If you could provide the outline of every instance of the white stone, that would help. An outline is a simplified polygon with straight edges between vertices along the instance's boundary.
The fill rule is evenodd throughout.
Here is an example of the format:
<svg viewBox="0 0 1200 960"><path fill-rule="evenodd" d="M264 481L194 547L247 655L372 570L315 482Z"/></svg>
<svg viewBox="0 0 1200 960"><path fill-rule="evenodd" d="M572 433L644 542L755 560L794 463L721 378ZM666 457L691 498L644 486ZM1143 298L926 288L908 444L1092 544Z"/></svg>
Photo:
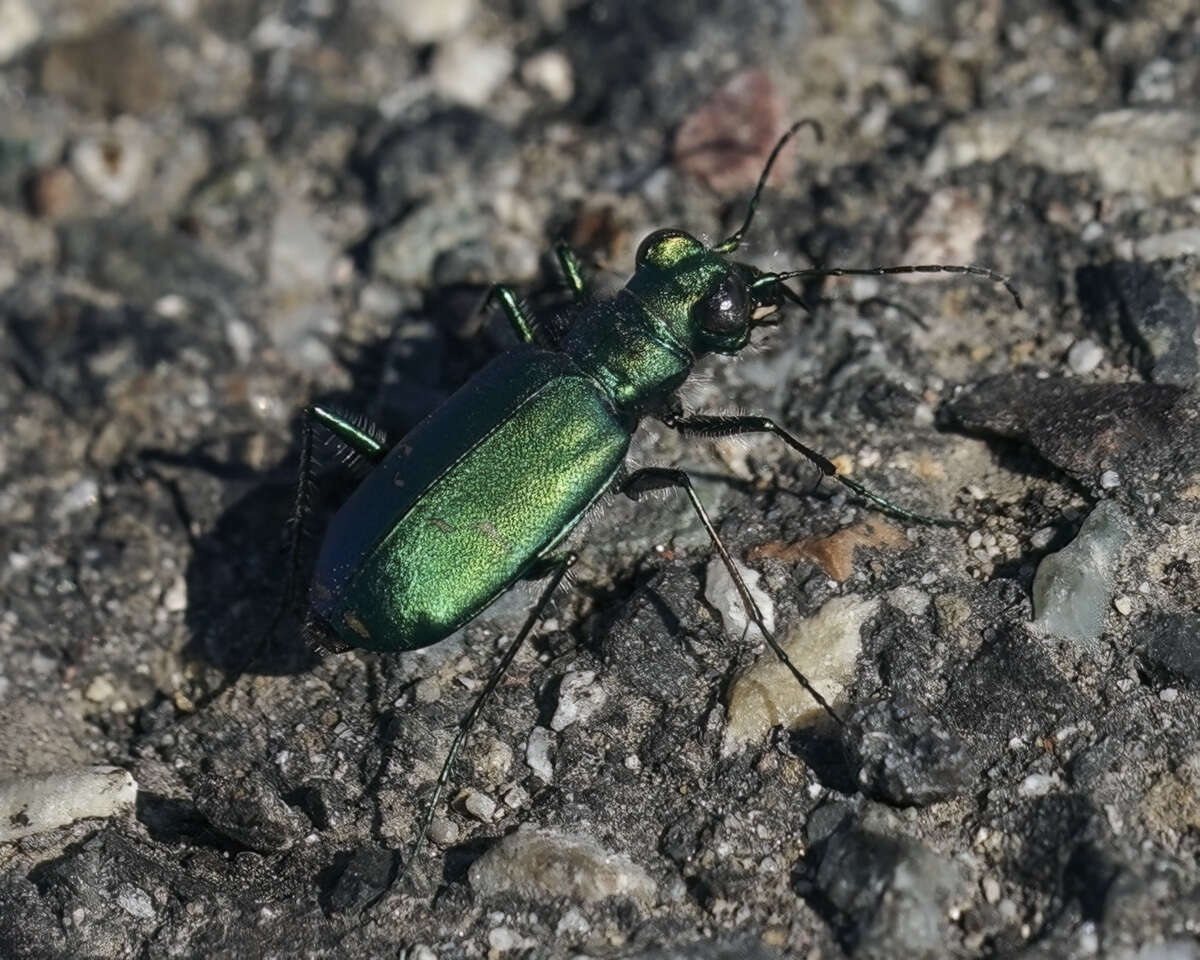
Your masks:
<svg viewBox="0 0 1200 960"><path fill-rule="evenodd" d="M791 660L828 702L835 703L852 681L861 644L860 630L866 621L878 609L879 599L866 600L856 594L831 599L814 615L795 625L780 643ZM765 651L756 662L735 681L730 691L724 745L725 754L731 753L746 744L761 744L771 728L779 724L789 728L809 727L823 721L828 716L771 651Z"/></svg>
<svg viewBox="0 0 1200 960"><path fill-rule="evenodd" d="M110 766L97 766L71 771L33 775L0 783L0 843L55 829L83 818L108 818L133 808L137 794L137 783L126 770Z"/></svg>
<svg viewBox="0 0 1200 960"><path fill-rule="evenodd" d="M461 797L462 808L472 817L482 822L490 822L495 815L497 807L495 800L487 794L477 790L467 789Z"/></svg>
<svg viewBox="0 0 1200 960"><path fill-rule="evenodd" d="M37 16L25 0L0 0L0 64L8 61L38 39L41 33L41 25Z"/></svg>
<svg viewBox="0 0 1200 960"><path fill-rule="evenodd" d="M1104 355L1103 349L1088 337L1075 342L1068 352L1067 361L1069 368L1076 374L1084 374L1092 372L1102 362Z"/></svg>
<svg viewBox="0 0 1200 960"><path fill-rule="evenodd" d="M524 62L521 69L521 78L526 85L540 88L557 102L564 103L570 100L574 91L573 71L569 59L558 50L545 50L531 57Z"/></svg>
<svg viewBox="0 0 1200 960"><path fill-rule="evenodd" d="M383 0L380 4L380 11L398 27L410 43L420 45L434 43L460 32L476 12L475 0Z"/></svg>
<svg viewBox="0 0 1200 960"><path fill-rule="evenodd" d="M528 738L525 755L526 763L537 777L545 783L550 783L553 779L553 766L550 756L550 752L555 741L554 734L545 727L535 726L531 731Z"/></svg>
<svg viewBox="0 0 1200 960"><path fill-rule="evenodd" d="M720 614L727 634L739 638L745 633L749 638L765 641L758 626L751 624L741 596L724 562L719 554L714 553L707 566L706 573L705 598ZM759 585L760 575L758 571L749 568L734 559L735 565L768 630L773 634L775 630L775 613L773 600Z"/></svg>
<svg viewBox="0 0 1200 960"><path fill-rule="evenodd" d="M85 699L93 703L103 703L111 699L115 694L115 689L110 679L106 676L100 675L93 679L84 692Z"/></svg>
<svg viewBox="0 0 1200 960"><path fill-rule="evenodd" d="M596 673L592 671L573 671L566 674L562 679L559 691L558 704L550 723L551 729L558 733L575 722L585 723L601 709L607 700L607 695L602 685L596 682Z"/></svg>
<svg viewBox="0 0 1200 960"><path fill-rule="evenodd" d="M513 53L505 44L486 42L465 34L453 38L439 48L434 57L431 76L435 91L445 99L481 109L511 73L513 68Z"/></svg>
<svg viewBox="0 0 1200 960"><path fill-rule="evenodd" d="M1024 797L1040 797L1046 795L1056 788L1062 786L1062 782L1056 774L1038 774L1034 773L1025 777L1018 788L1018 793Z"/></svg>
<svg viewBox="0 0 1200 960"><path fill-rule="evenodd" d="M656 900L657 886L644 869L625 856L606 850L590 838L557 830L522 827L499 842L472 865L469 872L470 882L477 895L485 897L509 890L533 902L556 898L588 903L614 896L624 896L646 905Z"/></svg>
<svg viewBox="0 0 1200 960"><path fill-rule="evenodd" d="M133 199L143 185L148 175L150 166L144 127L131 117L123 116L116 120L105 134L82 139L71 149L71 165L80 182L99 197L113 204L123 204Z"/></svg>

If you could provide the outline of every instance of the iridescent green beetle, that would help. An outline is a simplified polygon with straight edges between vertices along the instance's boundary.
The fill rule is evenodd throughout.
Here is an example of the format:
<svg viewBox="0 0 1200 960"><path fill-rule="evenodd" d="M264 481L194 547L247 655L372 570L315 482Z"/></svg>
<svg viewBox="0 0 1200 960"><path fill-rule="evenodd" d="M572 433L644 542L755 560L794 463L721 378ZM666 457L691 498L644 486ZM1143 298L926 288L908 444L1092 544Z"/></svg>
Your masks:
<svg viewBox="0 0 1200 960"><path fill-rule="evenodd" d="M637 252L635 273L614 299L592 301L577 258L563 245L555 251L581 310L561 339L539 345L531 319L509 287L493 287L488 298L501 306L523 344L496 359L389 451L368 429L318 406L307 410L296 516L303 515L311 461L313 423L319 423L375 466L327 526L311 589L307 633L325 649L413 650L436 643L475 617L517 581L549 578L530 614L461 724L440 774L408 866L417 858L458 751L486 702L575 559L561 544L593 504L608 492L636 498L655 489L683 490L731 575L749 616L788 670L836 720L837 716L775 641L724 544L717 534L686 473L658 466L627 472L624 463L633 433L648 415L683 433L712 438L759 431L773 434L832 478L883 510L913 522L945 522L898 507L837 472L834 464L765 416L686 415L676 395L700 358L709 353L735 354L746 346L755 325L774 325L762 312L798 297L785 281L826 276L934 272L969 273L1002 283L1022 306L1007 278L976 266L930 265L767 272L729 259L749 227L772 165L787 140L810 121L799 121L779 140L768 159L740 228L711 248L680 229L659 229L644 239Z"/></svg>

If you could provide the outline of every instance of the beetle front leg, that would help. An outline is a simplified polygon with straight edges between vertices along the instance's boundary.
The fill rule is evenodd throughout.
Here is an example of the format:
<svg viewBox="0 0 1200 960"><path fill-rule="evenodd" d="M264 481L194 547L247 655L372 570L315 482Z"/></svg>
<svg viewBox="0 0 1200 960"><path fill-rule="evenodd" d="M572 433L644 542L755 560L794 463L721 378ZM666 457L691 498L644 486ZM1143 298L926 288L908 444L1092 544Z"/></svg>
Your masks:
<svg viewBox="0 0 1200 960"><path fill-rule="evenodd" d="M620 486L621 492L637 502L643 493L665 489L680 489L684 490L732 579L749 617L756 625L777 657L800 684L840 727L844 723L823 696L793 663L767 626L759 609L731 555L718 534L700 500L689 477L684 471L671 468L643 468L629 475Z"/></svg>
<svg viewBox="0 0 1200 960"><path fill-rule="evenodd" d="M751 415L745 416L723 416L703 415L683 416L668 414L661 418L666 425L685 434L713 438L717 438L749 433L771 433L816 465L824 476L833 479L878 507L884 512L907 521L932 525L961 527L962 523L951 518L929 516L912 511L890 501L840 473L830 460L804 444L796 437L767 417Z"/></svg>

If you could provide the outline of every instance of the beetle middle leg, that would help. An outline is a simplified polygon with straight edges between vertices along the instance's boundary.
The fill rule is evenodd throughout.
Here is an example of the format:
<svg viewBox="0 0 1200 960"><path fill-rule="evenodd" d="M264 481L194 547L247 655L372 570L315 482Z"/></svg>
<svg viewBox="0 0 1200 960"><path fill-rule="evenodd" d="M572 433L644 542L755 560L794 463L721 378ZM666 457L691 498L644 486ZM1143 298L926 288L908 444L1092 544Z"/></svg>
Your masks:
<svg viewBox="0 0 1200 960"><path fill-rule="evenodd" d="M560 241L554 245L554 254L575 301L579 305L585 305L592 301L587 279L584 273L583 266L578 256L570 246L564 242Z"/></svg>
<svg viewBox="0 0 1200 960"><path fill-rule="evenodd" d="M961 526L960 522L954 519L921 514L898 505L871 491L859 483L840 473L830 460L804 444L792 434L767 417L752 415L730 416L697 415L685 416L671 413L661 419L666 425L685 434L713 438L717 438L748 433L771 433L816 465L824 476L835 480L888 514L907 521L938 526Z"/></svg>
<svg viewBox="0 0 1200 960"><path fill-rule="evenodd" d="M572 552L564 556L548 557L525 578L534 579L549 573L550 578L517 636L509 646L469 710L463 717L442 766L409 859L404 869L405 874L411 871L423 848L439 802L449 779L452 767L465 741L482 711L518 652L540 619L553 594L577 559L577 555Z"/></svg>
<svg viewBox="0 0 1200 960"><path fill-rule="evenodd" d="M652 467L638 470L628 476L620 486L620 491L635 501L644 493L664 489L681 489L685 491L693 508L713 543L732 579L749 617L758 628L776 656L822 709L841 727L845 724L823 696L794 664L768 628L759 609L731 555L716 531L686 472L677 469Z"/></svg>
<svg viewBox="0 0 1200 960"><path fill-rule="evenodd" d="M314 403L305 409L302 424L301 450L296 491L289 523L288 560L284 591L278 608L265 635L264 643L269 643L283 618L296 604L301 574L301 551L304 535L304 524L311 510L313 491L315 484L315 469L313 452L315 428L318 424L324 427L354 454L373 464L380 463L386 452L386 443L378 431L352 417L345 416ZM261 646L247 662L252 662L262 651Z"/></svg>

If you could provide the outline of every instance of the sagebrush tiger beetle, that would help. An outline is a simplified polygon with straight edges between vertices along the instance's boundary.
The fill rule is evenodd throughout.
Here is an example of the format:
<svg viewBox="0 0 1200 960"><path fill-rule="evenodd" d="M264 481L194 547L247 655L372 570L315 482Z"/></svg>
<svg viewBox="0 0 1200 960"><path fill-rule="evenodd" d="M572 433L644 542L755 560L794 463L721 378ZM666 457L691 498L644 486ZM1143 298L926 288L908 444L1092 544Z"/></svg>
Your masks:
<svg viewBox="0 0 1200 960"><path fill-rule="evenodd" d="M838 472L834 464L767 417L685 413L677 393L706 353L735 354L747 346L754 327L775 325L783 300L804 304L786 281L833 276L938 272L970 274L1003 284L1021 309L1020 297L1007 278L979 266L929 264L865 268L819 268L769 272L731 259L750 226L772 166L786 142L806 125L822 138L815 120L795 123L773 147L738 230L710 248L680 228L658 229L644 239L637 250L635 272L612 299L592 299L578 258L563 244L554 251L580 310L564 334L538 329L514 292L506 286L491 287L487 303L499 303L522 344L494 360L390 450L378 433L355 419L312 405L305 413L293 531L308 509L315 423L374 466L327 526L311 586L306 634L315 645L334 652L356 647L384 652L409 651L437 643L474 618L520 580L546 580L526 620L464 717L440 771L404 872L417 861L457 755L478 717L577 557L563 545L569 533L603 495L617 492L636 500L652 490L682 490L727 568L750 619L796 680L837 723L842 720L778 644L684 470L665 467L626 470L625 458L639 421L649 416L686 435L710 438L769 432L834 480L884 512L918 523L954 523L901 508ZM299 533L293 533L290 595L298 572Z"/></svg>

